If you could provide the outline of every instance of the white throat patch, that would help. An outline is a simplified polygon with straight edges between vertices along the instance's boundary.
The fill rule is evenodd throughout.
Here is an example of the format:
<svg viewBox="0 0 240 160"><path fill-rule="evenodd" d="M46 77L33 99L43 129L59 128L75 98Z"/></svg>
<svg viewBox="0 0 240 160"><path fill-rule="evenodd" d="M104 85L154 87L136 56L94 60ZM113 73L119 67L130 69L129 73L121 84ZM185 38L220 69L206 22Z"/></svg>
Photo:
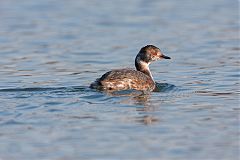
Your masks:
<svg viewBox="0 0 240 160"><path fill-rule="evenodd" d="M147 63L141 60L140 57L137 57L137 60L136 60L139 65L144 69L150 70L149 69L149 63Z"/></svg>
<svg viewBox="0 0 240 160"><path fill-rule="evenodd" d="M148 72L153 81L154 81L153 77L150 71L149 66L150 63L147 63L141 60L140 57L137 57L136 62L137 60L137 63L142 67L140 68Z"/></svg>

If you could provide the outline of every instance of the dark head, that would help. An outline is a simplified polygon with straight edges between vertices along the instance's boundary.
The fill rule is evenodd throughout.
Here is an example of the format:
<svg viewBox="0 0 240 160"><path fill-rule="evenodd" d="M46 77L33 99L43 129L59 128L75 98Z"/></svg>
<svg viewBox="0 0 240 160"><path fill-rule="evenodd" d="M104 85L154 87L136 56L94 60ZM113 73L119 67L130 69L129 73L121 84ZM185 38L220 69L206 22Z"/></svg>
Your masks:
<svg viewBox="0 0 240 160"><path fill-rule="evenodd" d="M148 45L142 48L141 49L138 54L136 58L138 58L138 59L143 61L149 64L150 62L162 59L170 59L170 57L164 55L159 48L153 45Z"/></svg>
<svg viewBox="0 0 240 160"><path fill-rule="evenodd" d="M148 69L148 66L151 62L162 59L172 59L169 57L164 55L159 48L153 45L148 45L142 48L141 49L136 57L135 62L136 69L139 70L139 71Z"/></svg>
<svg viewBox="0 0 240 160"><path fill-rule="evenodd" d="M141 49L135 59L135 66L137 70L142 72L148 75L153 79L151 73L149 69L149 64L153 61L159 60L162 59L172 59L169 57L164 55L159 48L153 45L148 45L142 48Z"/></svg>

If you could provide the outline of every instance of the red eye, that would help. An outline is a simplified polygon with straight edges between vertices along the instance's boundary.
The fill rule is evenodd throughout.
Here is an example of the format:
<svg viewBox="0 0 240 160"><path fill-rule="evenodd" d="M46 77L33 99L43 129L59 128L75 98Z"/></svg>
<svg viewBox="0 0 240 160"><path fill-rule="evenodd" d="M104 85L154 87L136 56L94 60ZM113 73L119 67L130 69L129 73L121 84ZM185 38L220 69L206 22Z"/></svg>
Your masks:
<svg viewBox="0 0 240 160"><path fill-rule="evenodd" d="M155 50L153 53L154 56L157 56L158 54L157 50L156 52Z"/></svg>

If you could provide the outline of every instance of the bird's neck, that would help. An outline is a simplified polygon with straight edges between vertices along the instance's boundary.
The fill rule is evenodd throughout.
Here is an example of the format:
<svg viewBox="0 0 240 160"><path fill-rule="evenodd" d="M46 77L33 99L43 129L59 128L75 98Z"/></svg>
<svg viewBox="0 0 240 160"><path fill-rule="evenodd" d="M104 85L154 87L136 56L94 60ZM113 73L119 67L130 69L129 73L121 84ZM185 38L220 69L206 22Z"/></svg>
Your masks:
<svg viewBox="0 0 240 160"><path fill-rule="evenodd" d="M154 81L151 73L149 67L149 63L145 62L144 61L139 58L141 57L136 57L135 62L135 66L137 70L147 75Z"/></svg>

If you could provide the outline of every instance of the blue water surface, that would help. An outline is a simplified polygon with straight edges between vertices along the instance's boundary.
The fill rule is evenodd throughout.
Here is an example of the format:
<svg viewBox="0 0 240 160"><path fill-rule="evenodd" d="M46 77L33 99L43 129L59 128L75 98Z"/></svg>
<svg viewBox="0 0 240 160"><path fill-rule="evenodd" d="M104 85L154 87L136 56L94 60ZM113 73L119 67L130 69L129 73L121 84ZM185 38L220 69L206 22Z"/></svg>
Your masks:
<svg viewBox="0 0 240 160"><path fill-rule="evenodd" d="M190 1L186 0L150 1L145 0L101 1L31 0L2 0L0 4L0 160L7 160L61 160L65 159L78 160L108 159L135 160L193 160L235 160L239 158L239 109L239 87L240 82L239 69L240 48L239 41L239 2L235 0L212 0ZM153 76L157 83L159 90L150 94L143 94L137 91L125 91L114 93L101 92L89 88L90 83L107 71L118 68L134 67L134 59L140 48L148 44L154 44L173 59L154 63L150 66Z"/></svg>

